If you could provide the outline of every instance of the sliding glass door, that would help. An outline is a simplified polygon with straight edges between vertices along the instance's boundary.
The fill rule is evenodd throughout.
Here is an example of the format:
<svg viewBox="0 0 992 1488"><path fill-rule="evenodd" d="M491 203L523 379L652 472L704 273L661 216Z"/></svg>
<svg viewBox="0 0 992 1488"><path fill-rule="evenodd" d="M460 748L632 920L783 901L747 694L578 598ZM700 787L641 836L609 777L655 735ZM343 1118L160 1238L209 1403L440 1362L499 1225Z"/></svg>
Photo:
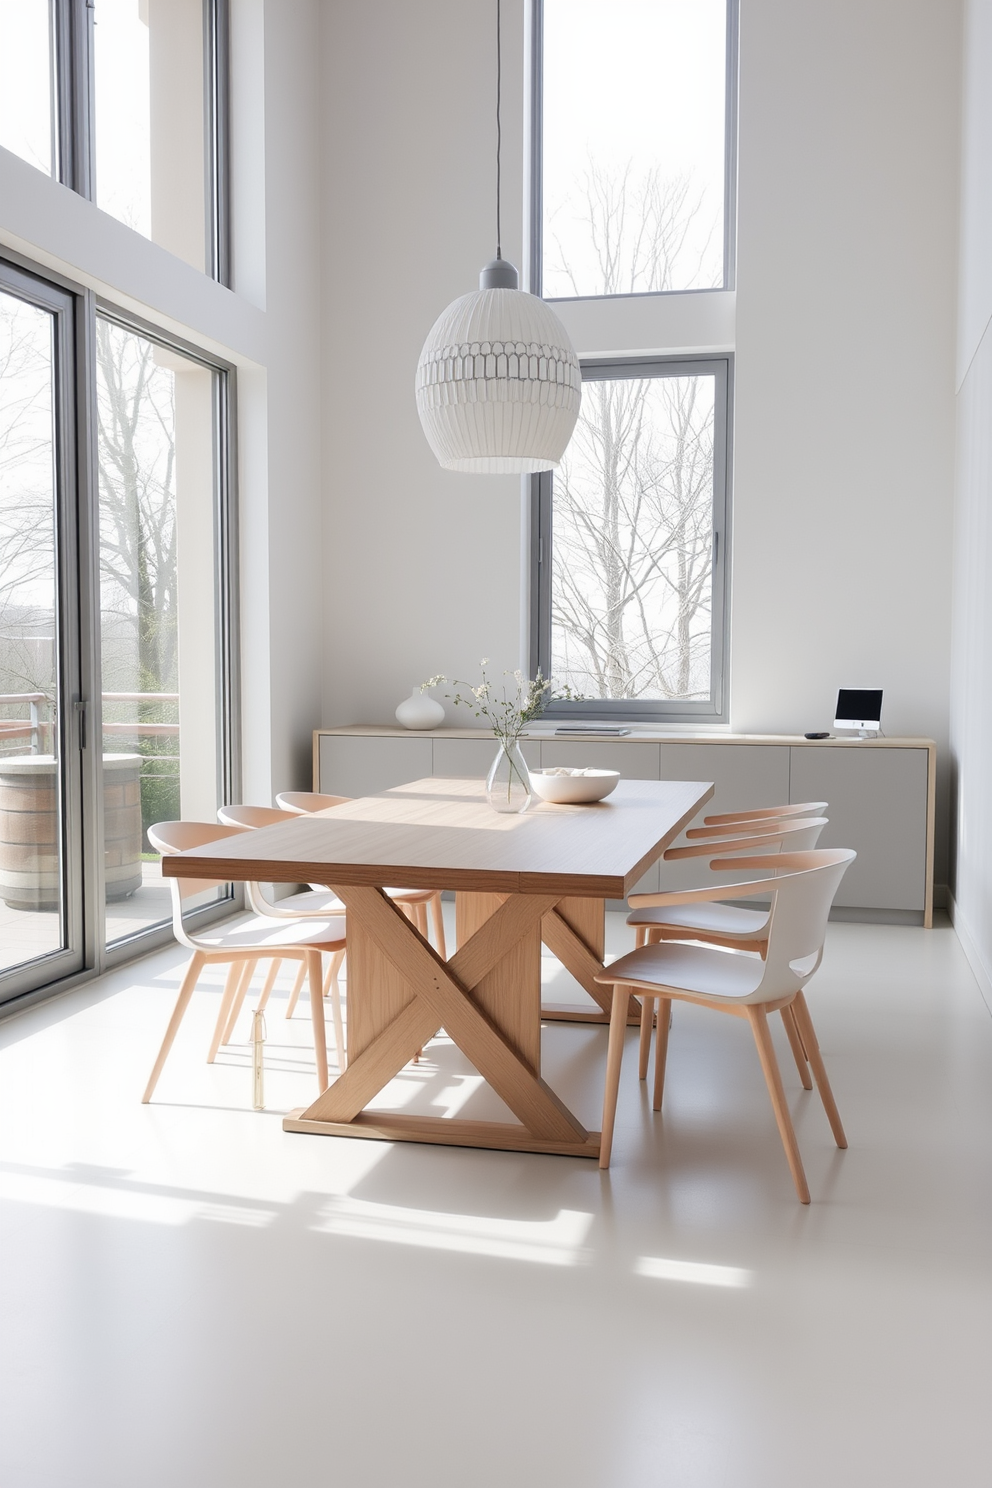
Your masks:
<svg viewBox="0 0 992 1488"><path fill-rule="evenodd" d="M82 888L80 866L80 752L82 719L73 705L79 696L78 628L76 622L75 444L72 413L73 297L29 275L0 265L0 996L15 994L37 975L52 981L82 966Z"/></svg>
<svg viewBox="0 0 992 1488"><path fill-rule="evenodd" d="M115 944L170 918L172 898L146 834L153 822L174 819L212 820L225 795L224 700L220 686L222 637L218 553L219 410L222 379L219 371L122 323L98 315L96 329L99 496L100 627L104 793L105 931L107 944Z"/></svg>
<svg viewBox="0 0 992 1488"><path fill-rule="evenodd" d="M187 346L0 259L0 1003L170 937L171 895L147 836L151 823L178 818L208 820L237 793L234 568L229 467L231 372ZM197 912L212 916L227 910L230 891L205 895Z"/></svg>

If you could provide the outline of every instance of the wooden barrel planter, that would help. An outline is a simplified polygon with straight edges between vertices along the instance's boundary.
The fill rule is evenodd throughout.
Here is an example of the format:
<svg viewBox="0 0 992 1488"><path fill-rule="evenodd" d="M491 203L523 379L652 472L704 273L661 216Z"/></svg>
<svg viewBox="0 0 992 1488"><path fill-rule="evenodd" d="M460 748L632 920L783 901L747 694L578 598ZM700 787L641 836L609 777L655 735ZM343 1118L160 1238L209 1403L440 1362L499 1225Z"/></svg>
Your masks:
<svg viewBox="0 0 992 1488"><path fill-rule="evenodd" d="M0 759L0 896L8 907L26 910L59 910L60 904L59 830L56 762L51 755L29 755ZM106 754L103 759L106 900L110 903L127 897L142 886L141 847L140 756L132 754Z"/></svg>

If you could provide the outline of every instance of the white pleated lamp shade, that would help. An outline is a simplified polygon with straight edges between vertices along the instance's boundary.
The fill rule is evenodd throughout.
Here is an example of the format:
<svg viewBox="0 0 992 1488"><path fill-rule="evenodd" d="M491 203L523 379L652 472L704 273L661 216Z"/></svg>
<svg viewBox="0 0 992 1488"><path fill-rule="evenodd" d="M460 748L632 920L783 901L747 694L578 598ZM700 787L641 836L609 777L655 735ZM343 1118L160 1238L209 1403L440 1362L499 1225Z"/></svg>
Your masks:
<svg viewBox="0 0 992 1488"><path fill-rule="evenodd" d="M428 335L418 364L416 390L418 411L426 437L442 468L484 474L531 473L557 468L574 429L581 403L581 375L577 356L560 321L541 299L511 287L484 287L455 301L441 314ZM516 271L499 259L482 272L481 283L516 283Z"/></svg>

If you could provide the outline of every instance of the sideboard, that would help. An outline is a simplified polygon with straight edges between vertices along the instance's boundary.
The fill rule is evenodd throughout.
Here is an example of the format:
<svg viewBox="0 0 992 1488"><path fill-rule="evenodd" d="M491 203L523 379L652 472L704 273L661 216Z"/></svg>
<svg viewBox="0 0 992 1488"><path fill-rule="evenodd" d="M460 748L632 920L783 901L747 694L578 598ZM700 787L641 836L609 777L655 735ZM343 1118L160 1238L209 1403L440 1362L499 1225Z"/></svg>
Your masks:
<svg viewBox="0 0 992 1488"><path fill-rule="evenodd" d="M835 905L835 917L932 925L936 744L924 738L831 739L817 742L791 736L661 734L637 728L623 738L588 735L578 739L558 738L545 725L524 735L523 752L531 767L594 766L617 769L624 778L706 780L716 785L706 814L791 802L827 800L829 821L820 844L855 848L858 856L843 880ZM426 776L484 778L496 751L492 737L477 730L443 729L414 732L395 727L359 725L314 731L313 777L315 791L350 796L367 795ZM642 891L714 881L703 860L652 868L638 887Z"/></svg>

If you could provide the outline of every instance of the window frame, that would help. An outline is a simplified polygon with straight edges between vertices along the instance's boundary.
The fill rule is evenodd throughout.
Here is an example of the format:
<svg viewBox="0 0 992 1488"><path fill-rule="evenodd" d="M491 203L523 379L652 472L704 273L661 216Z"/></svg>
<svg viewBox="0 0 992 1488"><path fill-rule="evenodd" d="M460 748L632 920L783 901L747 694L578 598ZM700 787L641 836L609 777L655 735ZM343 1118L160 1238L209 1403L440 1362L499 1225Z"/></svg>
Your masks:
<svg viewBox="0 0 992 1488"><path fill-rule="evenodd" d="M739 0L726 0L725 111L723 281L721 285L706 288L622 292L607 295L543 296L543 186L544 0L530 0L528 117L528 187L527 191L529 223L528 288L530 292L553 303L568 303L595 300L618 300L723 293L736 289L736 249L739 49Z"/></svg>
<svg viewBox="0 0 992 1488"><path fill-rule="evenodd" d="M57 152L55 179L90 201L95 201L94 4L89 0L51 0L54 44L53 73ZM230 177L230 0L202 0L203 9L205 217L204 265L207 276L230 288L231 280Z"/></svg>
<svg viewBox="0 0 992 1488"><path fill-rule="evenodd" d="M734 356L730 352L716 355L638 356L580 359L583 381L628 380L649 377L708 375L715 376L712 605L711 626L711 692L709 700L643 699L591 699L551 702L543 715L552 719L590 719L687 724L726 724L729 720L728 658L729 654L730 572L729 560L731 505ZM525 478L530 485L530 675L552 676L551 655L553 542L553 471L547 471Z"/></svg>

